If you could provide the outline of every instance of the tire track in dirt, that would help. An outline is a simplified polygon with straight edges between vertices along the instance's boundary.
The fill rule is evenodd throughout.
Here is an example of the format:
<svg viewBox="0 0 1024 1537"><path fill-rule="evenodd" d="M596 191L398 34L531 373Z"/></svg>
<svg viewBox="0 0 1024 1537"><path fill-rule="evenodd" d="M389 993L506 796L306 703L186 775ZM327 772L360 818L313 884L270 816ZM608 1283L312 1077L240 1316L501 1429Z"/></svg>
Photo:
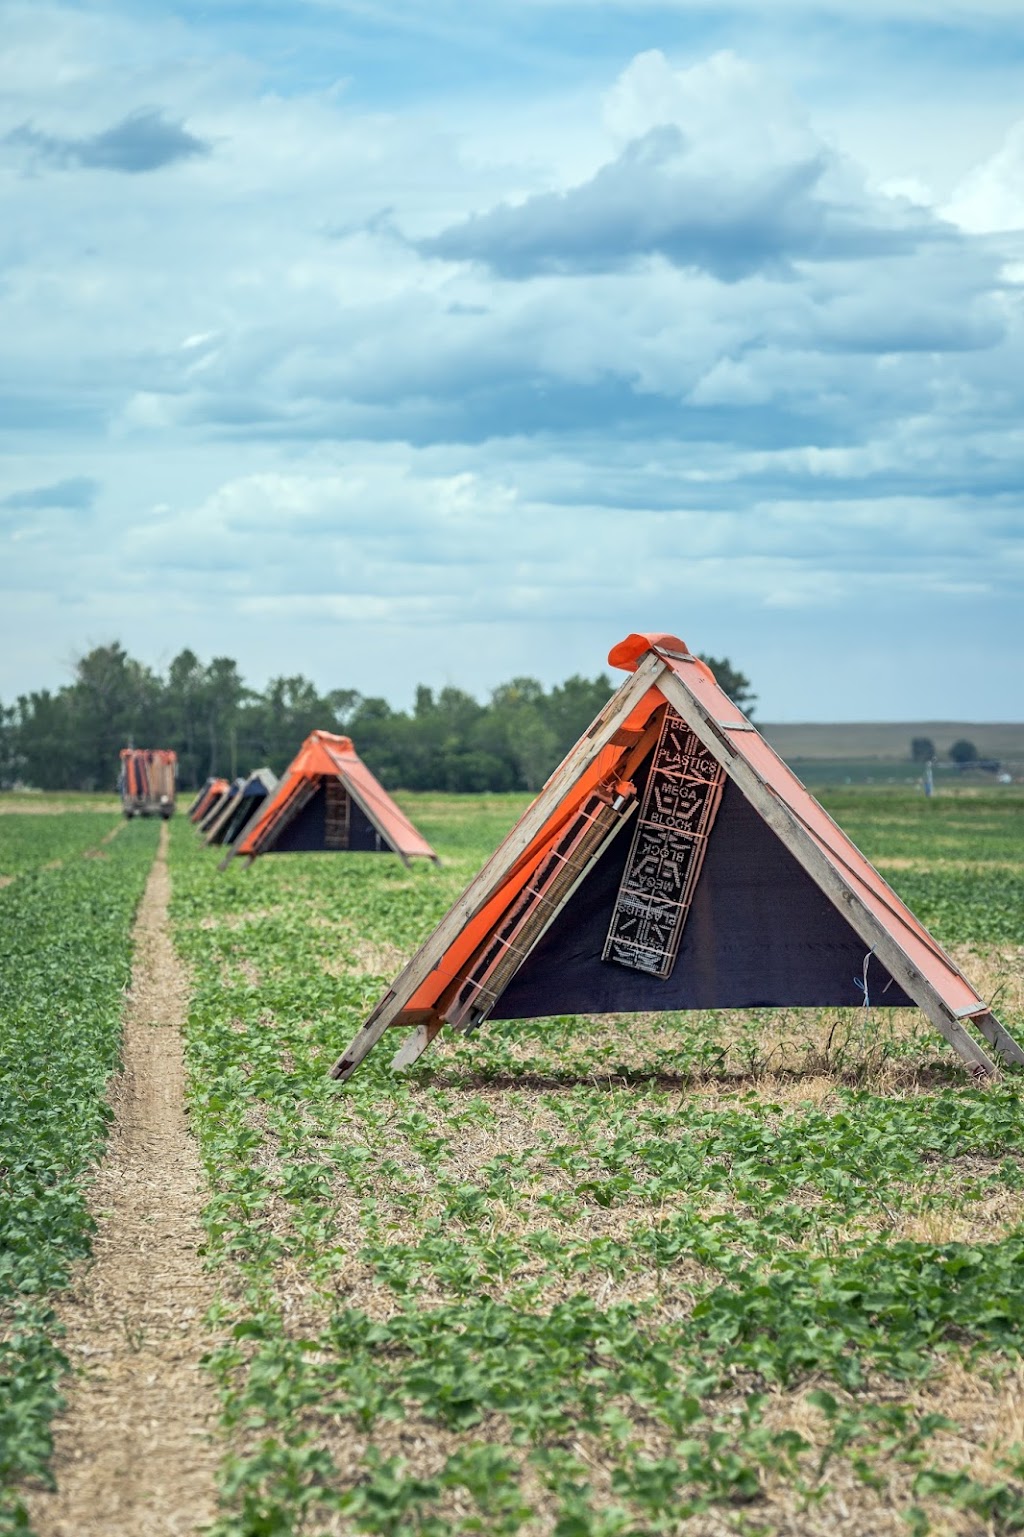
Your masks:
<svg viewBox="0 0 1024 1537"><path fill-rule="evenodd" d="M125 1014L122 1070L109 1095L115 1116L104 1157L93 1184L90 1204L98 1224L91 1261L81 1268L60 1311L67 1332L64 1347L74 1370L66 1385L67 1409L55 1424L55 1492L27 1496L32 1526L43 1537L184 1537L214 1519L217 1399L199 1363L212 1342L202 1321L215 1291L198 1258L203 1181L197 1149L187 1130L183 1100L185 1076L181 1036L189 985L169 937L168 829L165 824L136 922L133 976Z"/></svg>

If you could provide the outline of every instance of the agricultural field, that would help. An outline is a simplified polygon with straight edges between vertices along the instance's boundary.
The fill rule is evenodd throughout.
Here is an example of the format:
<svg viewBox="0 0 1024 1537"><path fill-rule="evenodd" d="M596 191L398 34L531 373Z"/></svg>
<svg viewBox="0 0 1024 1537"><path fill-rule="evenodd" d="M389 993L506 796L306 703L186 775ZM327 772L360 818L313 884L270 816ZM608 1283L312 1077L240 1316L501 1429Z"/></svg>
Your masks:
<svg viewBox="0 0 1024 1537"><path fill-rule="evenodd" d="M496 1024L432 1055L404 1082L389 1077L384 1050L344 1089L324 1074L380 992L514 818L518 801L407 797L404 804L447 862L441 874L380 859L317 855L270 859L217 879L186 825L173 828L174 930L195 981L188 1033L192 1117L210 1183L205 1229L222 1296L210 1366L219 1384L226 1446L219 1533L554 1533L558 1537L685 1532L1007 1532L1024 1528L1024 1123L1015 1079L975 1089L920 1016L907 1012L717 1014ZM833 810L985 987L1012 1026L1023 1026L1024 800L1018 795L924 798L836 795Z"/></svg>
<svg viewBox="0 0 1024 1537"><path fill-rule="evenodd" d="M171 930L190 984L186 1039L188 1109L205 1176L203 1261L217 1297L207 1314L206 1370L219 1398L220 1504L213 1537L521 1533L526 1537L644 1537L648 1534L1005 1533L1024 1530L1024 1123L1016 1075L979 1089L920 1015L910 1011L757 1011L496 1023L431 1053L403 1080L389 1075L387 1042L343 1088L326 1071L391 979L517 817L523 797L401 796L402 803L445 861L442 870L374 855L291 854L216 873L217 851L202 850L184 817L170 823ZM103 1083L114 1062L132 916L159 837L155 823L127 823L96 859L46 854L0 894L1 1094L30 1093L0 1160L15 1196L13 1263L0 1262L3 1481L20 1489L45 1478L48 1421L60 1390L60 1289L89 1239L82 1178L104 1135ZM853 788L831 792L826 805L954 954L1013 1030L1024 1031L1024 795L1015 789L942 795ZM31 1529L15 1494L0 1509L0 1532Z"/></svg>
<svg viewBox="0 0 1024 1537"><path fill-rule="evenodd" d="M59 1400L59 1384L65 1365L53 1296L67 1284L72 1264L87 1255L94 1223L86 1202L85 1177L101 1150L109 1116L105 1090L118 1058L124 990L131 972L133 918L156 847L156 829L150 824L123 825L113 814L0 817L0 869L18 874L0 893L0 1531L24 1530L25 1512L15 1487L27 1477L46 1479L51 1450L50 1421Z"/></svg>
<svg viewBox="0 0 1024 1537"><path fill-rule="evenodd" d="M120 796L115 793L67 791L46 793L30 790L0 791L0 816L34 814L50 818L57 814L85 812L121 813Z"/></svg>
<svg viewBox="0 0 1024 1537"><path fill-rule="evenodd" d="M75 815L0 815L0 883L7 884L16 876L31 870L55 865L64 860L98 848L120 830L121 823L102 811L87 810Z"/></svg>

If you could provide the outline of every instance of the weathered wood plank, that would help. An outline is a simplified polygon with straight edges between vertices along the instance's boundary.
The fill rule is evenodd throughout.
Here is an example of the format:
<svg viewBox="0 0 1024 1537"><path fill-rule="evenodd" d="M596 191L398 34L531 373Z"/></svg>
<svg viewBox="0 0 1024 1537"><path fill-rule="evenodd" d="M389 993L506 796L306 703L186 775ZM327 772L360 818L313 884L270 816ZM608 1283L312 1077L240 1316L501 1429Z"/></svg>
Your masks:
<svg viewBox="0 0 1024 1537"><path fill-rule="evenodd" d="M442 1021L436 1020L414 1027L393 1058L391 1064L392 1069L397 1072L405 1071L422 1056L442 1029Z"/></svg>

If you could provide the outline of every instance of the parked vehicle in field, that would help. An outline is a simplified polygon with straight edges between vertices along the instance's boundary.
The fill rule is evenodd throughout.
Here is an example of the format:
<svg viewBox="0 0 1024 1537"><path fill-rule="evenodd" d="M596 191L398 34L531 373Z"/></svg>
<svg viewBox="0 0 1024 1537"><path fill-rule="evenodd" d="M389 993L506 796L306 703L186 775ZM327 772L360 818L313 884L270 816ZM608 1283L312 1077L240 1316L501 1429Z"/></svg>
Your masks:
<svg viewBox="0 0 1024 1537"><path fill-rule="evenodd" d="M121 767L119 782L123 813L128 818L139 816L160 816L166 820L173 814L175 805L177 759L174 751L165 749L148 749L126 748L121 751Z"/></svg>

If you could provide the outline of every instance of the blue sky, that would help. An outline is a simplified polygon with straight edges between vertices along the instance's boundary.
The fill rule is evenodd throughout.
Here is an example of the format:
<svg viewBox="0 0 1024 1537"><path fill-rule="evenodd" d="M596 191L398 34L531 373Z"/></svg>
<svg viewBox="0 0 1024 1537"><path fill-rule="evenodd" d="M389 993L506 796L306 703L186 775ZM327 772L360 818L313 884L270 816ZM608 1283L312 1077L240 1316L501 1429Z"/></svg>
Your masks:
<svg viewBox="0 0 1024 1537"><path fill-rule="evenodd" d="M1024 715L1024 98L1024 11L1017 0L843 0L744 4L371 0L70 5L6 0L6 88L0 107L0 699L64 681L76 654L115 637L157 667L183 647L235 656L251 683L292 671L407 703L417 681L486 690L517 673L554 680L602 670L608 648L630 629L674 630L700 651L729 656L754 679L763 719L1021 719Z"/></svg>

